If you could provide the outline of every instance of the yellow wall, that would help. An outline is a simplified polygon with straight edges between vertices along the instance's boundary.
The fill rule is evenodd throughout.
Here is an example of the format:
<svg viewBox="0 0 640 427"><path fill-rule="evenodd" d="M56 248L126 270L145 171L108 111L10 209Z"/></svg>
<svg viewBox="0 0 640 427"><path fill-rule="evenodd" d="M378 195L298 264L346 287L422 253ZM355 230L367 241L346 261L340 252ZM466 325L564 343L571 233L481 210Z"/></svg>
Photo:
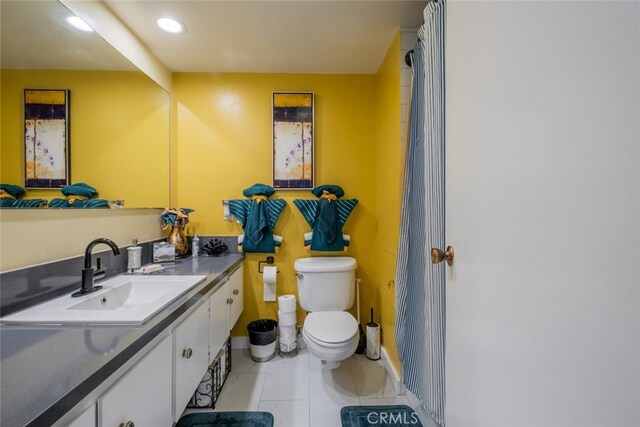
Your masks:
<svg viewBox="0 0 640 427"><path fill-rule="evenodd" d="M204 235L236 235L242 232L239 223L223 221L222 199L242 198L242 190L257 182L272 184L271 151L271 91L311 91L315 93L315 184L340 184L345 190L347 198L357 198L360 202L345 225L345 232L352 236L349 254L358 260L357 276L363 278L362 309L365 314L372 305L379 317L379 299L376 284L376 196L376 79L373 75L227 74L174 73L173 91L175 127L174 154L174 176L175 206L196 209L190 216L189 232ZM279 272L277 294L298 294L293 266L294 260L305 256L302 237L309 227L292 202L295 198L315 198L309 191L278 191L273 197L285 199L288 203L274 231L284 237L282 251L275 257ZM245 295L244 312L232 334L245 335L247 322L262 317L277 318L277 303L263 301L263 287L256 263L267 255L249 254L245 261ZM298 310L299 325L304 321L303 312Z"/></svg>
<svg viewBox="0 0 640 427"><path fill-rule="evenodd" d="M169 125L170 107L168 94L141 72L1 70L1 159L0 178L3 183L24 185L24 155L23 90L27 88L70 89L70 119L71 183L85 182L97 188L100 197L108 200L125 199L125 207L163 207L169 204ZM26 197L51 199L64 196L57 190L28 190Z"/></svg>
<svg viewBox="0 0 640 427"><path fill-rule="evenodd" d="M400 66L400 34L399 32L389 49L376 77L376 96L377 162L376 187L377 193L376 216L378 220L377 236L378 242L376 250L377 269L376 282L380 292L382 340L383 344L399 373L400 365L395 344L395 287L388 282L395 280L397 250L400 218L401 184L402 180L400 159L401 155Z"/></svg>

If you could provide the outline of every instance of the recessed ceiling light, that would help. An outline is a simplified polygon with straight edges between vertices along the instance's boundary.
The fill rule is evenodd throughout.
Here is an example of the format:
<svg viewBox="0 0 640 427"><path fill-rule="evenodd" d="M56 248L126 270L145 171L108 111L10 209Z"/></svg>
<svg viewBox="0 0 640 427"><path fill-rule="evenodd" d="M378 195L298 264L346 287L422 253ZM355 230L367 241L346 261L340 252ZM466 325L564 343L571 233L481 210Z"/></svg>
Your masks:
<svg viewBox="0 0 640 427"><path fill-rule="evenodd" d="M180 22L175 19L167 17L161 17L156 19L156 24L163 30L167 32L176 34L181 33L185 31L184 25Z"/></svg>
<svg viewBox="0 0 640 427"><path fill-rule="evenodd" d="M92 32L94 31L85 21L80 18L76 16L68 16L66 19L67 23L77 29L88 32Z"/></svg>

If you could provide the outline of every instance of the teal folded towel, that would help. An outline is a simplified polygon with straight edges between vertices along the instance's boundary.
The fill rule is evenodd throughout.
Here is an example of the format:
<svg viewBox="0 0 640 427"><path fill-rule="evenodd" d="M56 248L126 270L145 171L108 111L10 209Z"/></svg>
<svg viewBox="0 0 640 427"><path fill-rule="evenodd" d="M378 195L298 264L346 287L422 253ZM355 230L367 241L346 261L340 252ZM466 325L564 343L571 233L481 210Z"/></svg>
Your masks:
<svg viewBox="0 0 640 427"><path fill-rule="evenodd" d="M36 208L43 207L47 205L47 201L43 199L16 199L4 198L0 200L0 207L5 208Z"/></svg>
<svg viewBox="0 0 640 427"><path fill-rule="evenodd" d="M70 203L67 199L55 198L49 202L48 208L85 208L89 209L102 208L110 208L108 201L104 199L95 199L79 200L75 200L74 203Z"/></svg>
<svg viewBox="0 0 640 427"><path fill-rule="evenodd" d="M322 185L314 188L310 191L317 197L321 197L325 191L336 196L338 198L344 196L344 191L341 186L335 185Z"/></svg>
<svg viewBox="0 0 640 427"><path fill-rule="evenodd" d="M281 199L268 200L256 200L242 199L228 200L230 212L242 225L244 231L243 244L243 251L246 253L275 253L275 246L279 246L274 239L273 232L276 223L282 211L286 205L285 201Z"/></svg>
<svg viewBox="0 0 640 427"><path fill-rule="evenodd" d="M0 184L0 189L17 199L25 195L25 189L22 187L16 185L8 184Z"/></svg>
<svg viewBox="0 0 640 427"><path fill-rule="evenodd" d="M167 210L166 210L160 215L163 228L174 225L178 217L178 213L175 211L180 211L181 213L186 215L188 220L188 215L195 210L188 208L172 208ZM189 222L187 221L183 222L183 226Z"/></svg>
<svg viewBox="0 0 640 427"><path fill-rule="evenodd" d="M257 183L246 189L242 191L245 197L250 197L256 195L263 195L268 197L274 194L275 192L274 188L268 185L263 184Z"/></svg>
<svg viewBox="0 0 640 427"><path fill-rule="evenodd" d="M268 208L265 202L252 201L247 217L246 226L244 231L248 241L249 239L253 244L258 245L262 239L270 231L268 216Z"/></svg>
<svg viewBox="0 0 640 427"><path fill-rule="evenodd" d="M96 189L89 185L84 183L77 183L75 184L69 185L62 188L61 191L65 196L81 196L90 198L99 195Z"/></svg>
<svg viewBox="0 0 640 427"><path fill-rule="evenodd" d="M334 241L337 236L342 234L342 226L338 220L337 207L337 203L325 199L320 200L319 212L316 218L316 221L313 228L314 232L314 238L318 241L323 241L330 245Z"/></svg>

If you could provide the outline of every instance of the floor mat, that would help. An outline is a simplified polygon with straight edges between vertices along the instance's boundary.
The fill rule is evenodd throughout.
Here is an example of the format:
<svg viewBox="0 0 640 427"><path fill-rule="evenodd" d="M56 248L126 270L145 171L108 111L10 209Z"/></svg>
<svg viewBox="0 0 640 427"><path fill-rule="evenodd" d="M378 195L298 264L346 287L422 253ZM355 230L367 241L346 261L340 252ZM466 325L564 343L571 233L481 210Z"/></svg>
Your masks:
<svg viewBox="0 0 640 427"><path fill-rule="evenodd" d="M205 412L201 413L192 413L181 418L175 427L210 427L214 426L219 427L273 427L274 423L274 419L272 414L267 412Z"/></svg>
<svg viewBox="0 0 640 427"><path fill-rule="evenodd" d="M341 421L342 427L405 427L409 426L416 427L423 427L417 415L413 409L405 405L379 405L375 406L349 406L341 408Z"/></svg>

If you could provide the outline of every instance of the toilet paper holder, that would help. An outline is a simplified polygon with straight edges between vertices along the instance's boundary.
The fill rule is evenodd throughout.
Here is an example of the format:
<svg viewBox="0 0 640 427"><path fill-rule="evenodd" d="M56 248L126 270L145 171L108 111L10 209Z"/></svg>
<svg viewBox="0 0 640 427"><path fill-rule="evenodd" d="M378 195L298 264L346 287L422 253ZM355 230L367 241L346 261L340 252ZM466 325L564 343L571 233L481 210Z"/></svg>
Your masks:
<svg viewBox="0 0 640 427"><path fill-rule="evenodd" d="M267 260L259 261L258 264L258 270L261 275L263 272L262 264L273 265L274 263L274 258L273 256L269 256L265 259ZM276 270L276 273L279 273L279 270Z"/></svg>

